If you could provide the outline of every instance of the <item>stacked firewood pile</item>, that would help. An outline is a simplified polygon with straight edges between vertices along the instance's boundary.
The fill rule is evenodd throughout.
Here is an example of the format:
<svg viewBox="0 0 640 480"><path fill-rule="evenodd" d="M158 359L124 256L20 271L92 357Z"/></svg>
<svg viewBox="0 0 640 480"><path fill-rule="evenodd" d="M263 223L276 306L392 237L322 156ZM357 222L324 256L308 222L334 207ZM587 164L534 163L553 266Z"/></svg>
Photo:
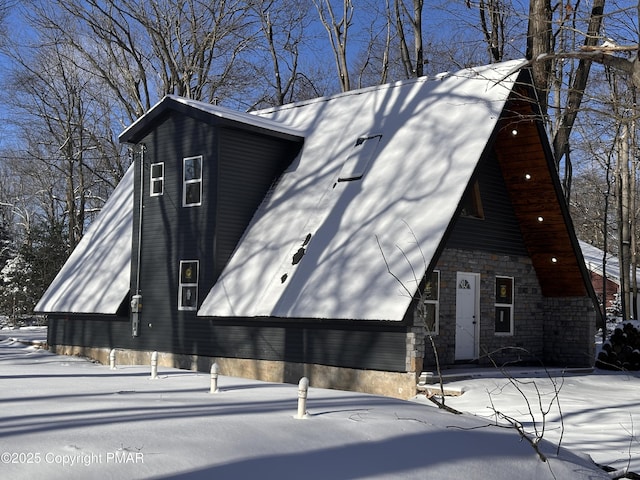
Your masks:
<svg viewBox="0 0 640 480"><path fill-rule="evenodd" d="M640 331L637 326L630 322L626 322L621 326L616 328L609 340L604 343L596 361L596 367L603 369L636 371L640 370Z"/></svg>

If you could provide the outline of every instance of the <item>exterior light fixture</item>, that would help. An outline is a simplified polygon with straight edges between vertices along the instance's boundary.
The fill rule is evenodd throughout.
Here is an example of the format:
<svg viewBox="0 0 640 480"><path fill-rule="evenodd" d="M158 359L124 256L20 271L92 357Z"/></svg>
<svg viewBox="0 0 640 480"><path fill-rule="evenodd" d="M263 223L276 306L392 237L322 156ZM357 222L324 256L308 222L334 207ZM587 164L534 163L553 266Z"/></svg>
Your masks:
<svg viewBox="0 0 640 480"><path fill-rule="evenodd" d="M526 173L524 176L525 180L529 181L529 179L530 181L532 177L531 176L529 173Z"/></svg>
<svg viewBox="0 0 640 480"><path fill-rule="evenodd" d="M541 223L542 221L543 223L544 219L542 216L538 216L537 219L537 221Z"/></svg>
<svg viewBox="0 0 640 480"><path fill-rule="evenodd" d="M551 257L551 262L553 263L557 263L558 261L559 260L555 257Z"/></svg>
<svg viewBox="0 0 640 480"><path fill-rule="evenodd" d="M514 128L511 132L512 136L517 136L518 134L518 130Z"/></svg>

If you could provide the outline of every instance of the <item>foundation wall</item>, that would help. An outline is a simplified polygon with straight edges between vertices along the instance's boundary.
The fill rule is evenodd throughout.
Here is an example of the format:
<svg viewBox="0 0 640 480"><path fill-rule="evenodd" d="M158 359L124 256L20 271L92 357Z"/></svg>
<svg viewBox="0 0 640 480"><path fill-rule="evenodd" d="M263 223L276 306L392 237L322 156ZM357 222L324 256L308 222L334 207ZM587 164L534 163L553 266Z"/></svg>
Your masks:
<svg viewBox="0 0 640 480"><path fill-rule="evenodd" d="M158 366L208 372L214 362L218 364L220 375L253 379L268 382L297 384L302 377L308 377L311 387L354 391L403 399L411 398L416 394L417 374L413 372L406 373L356 369L310 364L302 364L278 361L226 358L219 358L158 352ZM89 358L108 366L110 349L90 347L55 345L49 349L56 354L81 356ZM150 365L151 351L126 350L116 350L116 365Z"/></svg>

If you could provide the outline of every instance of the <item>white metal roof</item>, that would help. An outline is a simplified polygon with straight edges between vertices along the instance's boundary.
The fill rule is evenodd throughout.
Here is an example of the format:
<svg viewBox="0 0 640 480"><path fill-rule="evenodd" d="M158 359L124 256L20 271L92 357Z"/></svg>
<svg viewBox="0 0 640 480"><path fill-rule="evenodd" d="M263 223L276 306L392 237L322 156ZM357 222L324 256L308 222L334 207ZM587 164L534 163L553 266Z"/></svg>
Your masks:
<svg viewBox="0 0 640 480"><path fill-rule="evenodd" d="M218 116L306 138L301 155L281 178L276 188L260 208L220 278L206 298L198 314L206 316L230 316L401 320L411 300L386 267L412 291L439 245L515 81L518 61L463 71L433 80L421 79L367 89L295 104L251 115L182 99L171 99ZM133 173L131 168L36 307L36 311L51 312L114 314L129 291L132 237Z"/></svg>
<svg viewBox="0 0 640 480"><path fill-rule="evenodd" d="M397 276L411 292L434 255L452 218L516 79L519 60L463 71L433 80L421 79L356 91L260 112L265 117L304 133L305 142L300 156L283 176L269 199L261 206L220 278L204 301L197 315L206 316L277 317L382 320L401 320L411 300L393 275ZM354 176L361 179L347 181L337 180Z"/></svg>
<svg viewBox="0 0 640 480"><path fill-rule="evenodd" d="M580 248L581 248L587 269L592 272L602 276L603 272L603 265L604 251L584 241L579 241ZM620 283L620 265L618 257L611 254L607 254L606 259L606 275L608 279L619 285ZM640 281L640 271L636 276L639 283Z"/></svg>
<svg viewBox="0 0 640 480"><path fill-rule="evenodd" d="M133 198L133 167L130 167L94 222L90 226L87 232L76 247L63 267L35 307L36 312L86 313L115 314L128 292L130 287Z"/></svg>
<svg viewBox="0 0 640 480"><path fill-rule="evenodd" d="M119 135L121 141L127 141L131 134L146 124L146 122L155 116L163 107L173 102L204 112L211 116L230 121L244 125L249 125L266 131L300 137L300 132L287 126L253 114L237 111L232 109L174 95L166 95L147 112L139 118Z"/></svg>

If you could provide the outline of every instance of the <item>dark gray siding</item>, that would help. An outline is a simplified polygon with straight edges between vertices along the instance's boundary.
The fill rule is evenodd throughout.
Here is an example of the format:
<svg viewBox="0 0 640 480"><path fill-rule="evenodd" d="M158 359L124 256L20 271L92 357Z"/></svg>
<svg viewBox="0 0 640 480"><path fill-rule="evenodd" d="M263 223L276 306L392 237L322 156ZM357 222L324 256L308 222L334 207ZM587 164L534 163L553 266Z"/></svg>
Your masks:
<svg viewBox="0 0 640 480"><path fill-rule="evenodd" d="M124 343L131 338L131 327L128 315L124 316L63 314L50 314L47 316L48 322L47 341L50 346L65 345L114 348Z"/></svg>
<svg viewBox="0 0 640 480"><path fill-rule="evenodd" d="M519 224L510 201L505 182L493 150L480 162L476 178L479 183L480 192L484 214L484 219L465 217L459 217L455 222L446 243L447 248L457 248L469 250L479 250L498 253L521 255L527 255Z"/></svg>
<svg viewBox="0 0 640 480"><path fill-rule="evenodd" d="M145 144L143 175L143 230L141 248L140 291L143 303L139 337L131 337L131 325L126 311L116 317L96 316L51 316L50 335L52 344L147 350L217 357L246 358L393 371L406 371L406 326L394 323L324 322L302 319L226 319L197 317L195 311L177 310L179 260L200 260L199 305L217 279L262 200L275 180L296 156L301 145L253 133L211 125L184 115L168 114L158 119L156 127L141 141ZM182 158L203 155L203 205L196 207L182 208ZM165 162L164 196L149 197L149 165L157 162ZM137 163L134 202L134 243L138 239L140 167ZM132 263L132 293L136 290L137 250L134 245Z"/></svg>
<svg viewBox="0 0 640 480"><path fill-rule="evenodd" d="M201 288L213 284L217 265L214 252L216 196L211 187L215 185L217 170L217 138L215 129L188 117L169 114L142 142L145 146L144 156L136 156L136 185L140 185L140 158L144 159L142 200L143 204L139 286L143 304L140 327L140 335L133 343L170 351L185 342L187 323L195 319L195 311L178 311L178 281L180 260L200 260L199 281ZM202 206L182 208L182 165L183 157L203 155L203 187ZM164 194L156 197L149 197L149 165L158 162L165 162ZM140 193L137 187L134 197L134 241L132 271L132 293L137 291L137 250L136 242L138 238Z"/></svg>
<svg viewBox="0 0 640 480"><path fill-rule="evenodd" d="M203 356L253 359L317 364L353 368L400 372L405 371L406 329L399 325L359 325L352 323L334 323L330 326L293 318L287 324L274 319L251 320L235 319L233 324L227 320L197 319L199 325L197 336L194 329L187 330L180 345L175 344L171 337L153 335L146 331L138 338L131 337L129 318L100 316L62 316L52 315L49 319L49 344L54 345L78 345L96 347L163 351Z"/></svg>
<svg viewBox="0 0 640 480"><path fill-rule="evenodd" d="M222 129L219 135L219 151L217 194L218 208L216 214L216 248L219 264L226 265L246 227L271 186L293 159L299 148L275 139L253 135L233 129Z"/></svg>
<svg viewBox="0 0 640 480"><path fill-rule="evenodd" d="M178 310L179 270L180 261L199 260L198 306L214 284L231 255L237 243L272 183L290 162L295 151L291 143L257 134L230 129L224 129L181 115L171 115L142 141L146 145L144 181L140 281L143 307L139 343L148 344L153 348L176 353L196 353L198 341L202 336L212 334L205 326L206 320L196 317L196 311ZM203 157L202 206L182 207L182 158L199 155ZM162 196L150 197L147 170L149 165L156 162L165 162L165 190ZM136 255L134 254L132 291L136 290ZM138 212L134 217L134 238L137 238Z"/></svg>

